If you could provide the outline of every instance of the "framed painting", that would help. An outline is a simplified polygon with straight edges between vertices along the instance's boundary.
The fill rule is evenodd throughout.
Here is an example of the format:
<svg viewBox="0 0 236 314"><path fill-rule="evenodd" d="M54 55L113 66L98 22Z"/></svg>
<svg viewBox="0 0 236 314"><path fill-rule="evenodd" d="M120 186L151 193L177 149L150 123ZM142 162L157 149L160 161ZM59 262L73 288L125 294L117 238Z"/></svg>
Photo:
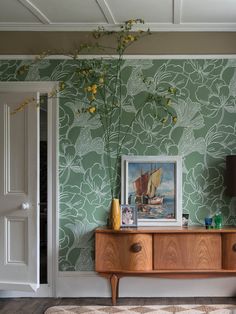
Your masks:
<svg viewBox="0 0 236 314"><path fill-rule="evenodd" d="M139 226L182 226L182 158L179 156L122 156L121 163L121 200L123 204L128 204L132 206L136 206L137 212L137 220Z"/></svg>

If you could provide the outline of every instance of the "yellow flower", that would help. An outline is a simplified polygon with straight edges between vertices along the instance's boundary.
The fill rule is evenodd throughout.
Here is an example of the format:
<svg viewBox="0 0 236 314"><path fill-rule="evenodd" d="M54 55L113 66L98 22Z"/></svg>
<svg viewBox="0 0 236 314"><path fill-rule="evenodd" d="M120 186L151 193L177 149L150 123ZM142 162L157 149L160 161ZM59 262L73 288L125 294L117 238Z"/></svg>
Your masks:
<svg viewBox="0 0 236 314"><path fill-rule="evenodd" d="M87 90L89 93L92 89L92 87L90 86L89 87L88 85Z"/></svg>
<svg viewBox="0 0 236 314"><path fill-rule="evenodd" d="M61 82L59 86L59 90L64 90L65 88L65 83L63 82Z"/></svg>
<svg viewBox="0 0 236 314"><path fill-rule="evenodd" d="M95 94L97 93L97 86L95 83L93 86L92 84L91 91L94 95Z"/></svg>
<svg viewBox="0 0 236 314"><path fill-rule="evenodd" d="M128 20L126 23L129 24L131 24L131 25L135 23L136 21L133 19Z"/></svg>
<svg viewBox="0 0 236 314"><path fill-rule="evenodd" d="M92 107L89 107L87 111L90 113L95 113L96 111L96 107L94 106L90 106Z"/></svg>
<svg viewBox="0 0 236 314"><path fill-rule="evenodd" d="M131 41L134 41L135 37L134 39L134 36L130 35L128 35L127 39Z"/></svg>
<svg viewBox="0 0 236 314"><path fill-rule="evenodd" d="M173 123L176 123L177 121L177 117L175 115L172 119Z"/></svg>

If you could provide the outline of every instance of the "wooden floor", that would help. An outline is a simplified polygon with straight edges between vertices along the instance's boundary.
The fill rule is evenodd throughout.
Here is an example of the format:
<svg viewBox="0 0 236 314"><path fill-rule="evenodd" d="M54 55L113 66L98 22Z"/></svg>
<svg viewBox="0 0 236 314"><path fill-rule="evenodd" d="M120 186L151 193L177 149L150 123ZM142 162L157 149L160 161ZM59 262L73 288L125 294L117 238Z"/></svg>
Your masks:
<svg viewBox="0 0 236 314"><path fill-rule="evenodd" d="M42 314L49 307L56 305L111 305L111 298L4 298L0 299L0 314ZM157 304L155 305L164 304L170 305L173 304L236 304L236 298L119 298L117 304L118 305L148 305Z"/></svg>

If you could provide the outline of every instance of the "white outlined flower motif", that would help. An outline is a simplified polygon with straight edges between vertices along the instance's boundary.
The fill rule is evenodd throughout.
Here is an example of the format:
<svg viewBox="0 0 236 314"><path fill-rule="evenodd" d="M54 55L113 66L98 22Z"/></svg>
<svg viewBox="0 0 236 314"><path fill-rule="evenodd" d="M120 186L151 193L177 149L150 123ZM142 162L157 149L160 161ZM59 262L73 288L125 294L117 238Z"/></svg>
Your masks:
<svg viewBox="0 0 236 314"><path fill-rule="evenodd" d="M83 181L81 184L81 192L85 195L86 195L87 200L92 206L96 206L100 204L108 204L108 203L110 199L110 195L109 191L110 191L109 181L107 177L107 171L105 171L105 167L98 163L95 163L93 166L86 170Z"/></svg>
<svg viewBox="0 0 236 314"><path fill-rule="evenodd" d="M60 180L66 184L70 178L72 172L77 173L84 173L85 171L82 165L81 158L77 153L76 148L73 144L69 144L71 145L67 145L64 147L64 151L60 153L60 157L59 159L60 163L59 168L59 172Z"/></svg>
<svg viewBox="0 0 236 314"><path fill-rule="evenodd" d="M103 153L104 149L104 145L103 140L99 137L92 138L90 129L88 128L82 128L75 143L75 147L76 153L80 156L84 156L89 153L92 152L96 152L96 153L101 155Z"/></svg>
<svg viewBox="0 0 236 314"><path fill-rule="evenodd" d="M235 154L236 150L235 146L236 140L236 124L235 122L234 126L221 125L215 124L209 129L206 135L206 144L207 148L206 153L212 157L213 158L223 158L227 155Z"/></svg>
<svg viewBox="0 0 236 314"><path fill-rule="evenodd" d="M185 156L185 157L192 153L196 152L196 151L200 154L204 155L206 150L206 145L205 140L203 137L195 138L194 133L192 128L185 128L178 144L179 153L181 156Z"/></svg>
<svg viewBox="0 0 236 314"><path fill-rule="evenodd" d="M189 171L185 177L183 188L184 194L184 200L186 208L190 207L195 209L195 213L198 223L203 223L203 219L208 215L211 215L216 209L212 207L217 199L218 202L222 195L222 187L224 184L224 180L223 173L222 169L218 169L215 167L207 167L202 163L198 163L191 169Z"/></svg>
<svg viewBox="0 0 236 314"><path fill-rule="evenodd" d="M65 223L65 227L69 229L73 235L71 239L72 244L68 249L65 259L66 261L70 259L75 260L74 266L74 270L92 270L94 265L93 254L94 250L93 245L94 244L93 231L97 226L97 225L86 220L81 221L74 223Z"/></svg>
<svg viewBox="0 0 236 314"><path fill-rule="evenodd" d="M86 195L85 195L81 192L81 188L75 185L62 185L62 187L60 191L60 216L61 218L65 218L72 223L76 221L80 221L85 219L87 216L87 212L85 209L86 199Z"/></svg>
<svg viewBox="0 0 236 314"><path fill-rule="evenodd" d="M194 102L189 98L185 100L183 99L178 99L178 101L175 105L174 103L173 106L177 114L177 121L175 125L175 127L186 127L194 129L200 129L204 127L204 120L200 108L201 110L201 106L198 102Z"/></svg>
<svg viewBox="0 0 236 314"><path fill-rule="evenodd" d="M213 60L209 60L205 59L207 60L188 60L184 62L184 66L183 69L184 73L188 74L188 75L190 79L193 84L199 84L206 83L210 80L215 78L216 74L221 69L222 63L225 61L218 59Z"/></svg>

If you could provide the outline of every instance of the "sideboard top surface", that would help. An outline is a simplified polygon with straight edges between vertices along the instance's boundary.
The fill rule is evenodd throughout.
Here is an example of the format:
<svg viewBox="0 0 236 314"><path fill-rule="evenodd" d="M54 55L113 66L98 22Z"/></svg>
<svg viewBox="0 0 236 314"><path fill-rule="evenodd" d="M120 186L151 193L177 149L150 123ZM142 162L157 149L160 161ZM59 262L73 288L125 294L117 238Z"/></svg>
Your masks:
<svg viewBox="0 0 236 314"><path fill-rule="evenodd" d="M118 234L127 233L235 233L236 231L236 226L225 226L221 229L207 229L203 226L190 226L186 228L187 227L140 227L142 226L135 228L122 228L119 230L112 230L111 228L107 227L100 227L96 229L97 234L98 233L120 233Z"/></svg>

